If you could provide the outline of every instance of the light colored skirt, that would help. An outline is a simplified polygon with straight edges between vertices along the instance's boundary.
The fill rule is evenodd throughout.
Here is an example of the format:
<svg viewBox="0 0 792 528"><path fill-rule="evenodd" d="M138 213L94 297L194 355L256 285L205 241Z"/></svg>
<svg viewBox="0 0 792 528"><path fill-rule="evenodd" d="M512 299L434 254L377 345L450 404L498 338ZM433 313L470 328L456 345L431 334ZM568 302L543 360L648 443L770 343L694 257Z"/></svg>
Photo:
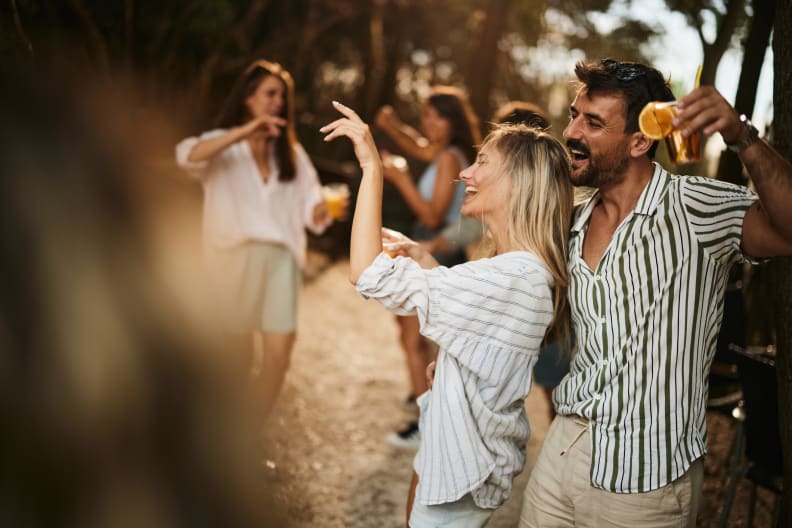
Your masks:
<svg viewBox="0 0 792 528"><path fill-rule="evenodd" d="M290 333L296 329L298 291L301 284L301 274L292 254L284 245L254 241L230 248L214 250L206 257L212 279L218 307L218 317L227 331L237 334L244 334L259 331L278 333Z"/></svg>

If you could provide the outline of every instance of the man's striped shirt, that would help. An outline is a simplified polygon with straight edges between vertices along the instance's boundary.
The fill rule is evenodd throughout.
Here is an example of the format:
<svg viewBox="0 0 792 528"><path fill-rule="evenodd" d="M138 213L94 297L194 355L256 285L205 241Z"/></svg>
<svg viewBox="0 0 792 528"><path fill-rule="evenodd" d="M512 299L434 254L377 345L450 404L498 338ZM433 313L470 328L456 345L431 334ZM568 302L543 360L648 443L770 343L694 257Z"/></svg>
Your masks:
<svg viewBox="0 0 792 528"><path fill-rule="evenodd" d="M454 502L470 492L478 507L495 508L504 502L510 493L514 476L522 471L525 461L525 445L530 429L523 402L530 389L532 370L553 311L550 286L553 280L543 263L529 252L517 251L448 268L421 269L413 260L400 257L393 259L381 254L359 279L356 289L367 298L375 298L389 310L397 314L418 316L422 333L440 346L432 390L424 398L429 397L426 413L422 415L421 444L413 465L420 480L415 497L424 505Z"/></svg>
<svg viewBox="0 0 792 528"><path fill-rule="evenodd" d="M757 198L749 189L701 177L674 177L657 165L634 210L619 226L595 270L590 269L582 257L583 243L591 213L598 200L598 194L576 212L570 239L569 273L571 282L569 294L578 345L569 374L553 392L558 413L590 418L591 463L590 479L593 486L615 492L642 492L662 487L685 473L692 463L706 452L706 406L709 368L713 358L723 310L723 299L730 267L742 259L740 246L744 214Z"/></svg>

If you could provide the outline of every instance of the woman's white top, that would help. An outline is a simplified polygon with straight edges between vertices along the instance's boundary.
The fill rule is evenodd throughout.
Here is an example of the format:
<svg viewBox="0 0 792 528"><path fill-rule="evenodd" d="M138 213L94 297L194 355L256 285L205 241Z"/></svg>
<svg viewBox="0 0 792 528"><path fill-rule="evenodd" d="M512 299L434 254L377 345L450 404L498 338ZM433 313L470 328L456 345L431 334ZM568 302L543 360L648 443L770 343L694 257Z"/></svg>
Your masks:
<svg viewBox="0 0 792 528"><path fill-rule="evenodd" d="M204 191L203 229L205 246L208 251L232 247L250 241L257 241L281 244L289 249L300 268L304 264L307 244L306 227L317 234L322 233L328 224L314 224L313 219L314 206L323 200L317 173L301 144L295 144L295 178L289 182L279 182L279 171L273 142L269 146L269 176L266 182L262 179L247 140L243 140L233 144L208 161L194 162L188 160L189 154L198 142L220 136L228 130L216 129L181 141L176 147L176 159L179 166L201 181Z"/></svg>
<svg viewBox="0 0 792 528"><path fill-rule="evenodd" d="M395 314L418 316L422 334L436 342L440 347L432 390L423 397L429 398L419 450L413 463L420 480L415 497L424 505L453 502L470 492L478 507L496 508L510 495L513 478L524 468L526 443L530 430L523 403L531 387L533 365L553 314L550 273L539 259L530 252L516 251L447 268L422 269L411 259L380 254L361 276L356 286L363 297L375 299Z"/></svg>

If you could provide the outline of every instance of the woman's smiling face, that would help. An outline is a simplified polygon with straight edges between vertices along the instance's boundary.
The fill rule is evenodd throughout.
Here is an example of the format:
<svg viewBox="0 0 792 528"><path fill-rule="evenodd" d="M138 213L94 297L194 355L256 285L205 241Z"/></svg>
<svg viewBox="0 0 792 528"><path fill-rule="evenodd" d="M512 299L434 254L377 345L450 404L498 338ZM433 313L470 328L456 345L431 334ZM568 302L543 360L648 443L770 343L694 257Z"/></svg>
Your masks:
<svg viewBox="0 0 792 528"><path fill-rule="evenodd" d="M421 128L423 133L431 143L442 144L447 144L451 139L451 124L448 119L441 115L433 105L426 103L423 108L421 119Z"/></svg>
<svg viewBox="0 0 792 528"><path fill-rule="evenodd" d="M474 164L462 171L460 177L465 186L465 198L461 211L464 215L482 220L489 225L493 219L498 218L508 213L511 183L510 178L503 172L503 159L493 143L489 143L480 151Z"/></svg>
<svg viewBox="0 0 792 528"><path fill-rule="evenodd" d="M262 115L268 115L277 116L281 114L286 101L286 88L282 80L274 75L266 75L260 82L256 89L246 100L246 104L250 114L254 117L258 117Z"/></svg>

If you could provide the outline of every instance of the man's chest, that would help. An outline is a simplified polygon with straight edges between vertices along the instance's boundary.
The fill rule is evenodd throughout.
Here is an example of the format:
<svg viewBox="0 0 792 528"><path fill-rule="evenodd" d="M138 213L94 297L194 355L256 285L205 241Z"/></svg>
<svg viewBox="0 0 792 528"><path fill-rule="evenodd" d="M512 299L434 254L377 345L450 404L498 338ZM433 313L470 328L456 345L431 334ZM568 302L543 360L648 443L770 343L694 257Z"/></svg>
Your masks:
<svg viewBox="0 0 792 528"><path fill-rule="evenodd" d="M586 296L596 296L606 303L620 297L632 297L643 294L653 297L683 278L691 264L700 260L700 249L688 230L677 228L663 216L632 214L617 226L605 224L590 223L587 229L575 234L570 245L569 269L571 277L571 290Z"/></svg>
<svg viewBox="0 0 792 528"><path fill-rule="evenodd" d="M582 258L591 270L596 270L603 256L611 242L620 224L610 224L602 221L596 222L593 218L587 231L583 234L582 253Z"/></svg>

